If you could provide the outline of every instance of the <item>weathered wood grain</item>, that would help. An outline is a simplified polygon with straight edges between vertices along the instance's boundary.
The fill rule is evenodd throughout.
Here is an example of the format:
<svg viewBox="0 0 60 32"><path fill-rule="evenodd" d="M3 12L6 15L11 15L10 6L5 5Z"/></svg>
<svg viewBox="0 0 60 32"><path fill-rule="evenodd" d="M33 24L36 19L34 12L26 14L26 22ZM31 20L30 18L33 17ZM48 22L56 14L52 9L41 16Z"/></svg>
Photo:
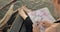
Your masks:
<svg viewBox="0 0 60 32"><path fill-rule="evenodd" d="M0 24L0 28L6 24L10 17L13 12L13 6L15 5L11 5L11 6L3 18L1 19Z"/></svg>
<svg viewBox="0 0 60 32"><path fill-rule="evenodd" d="M13 1L14 0L0 0L0 9L1 9L5 6Z"/></svg>

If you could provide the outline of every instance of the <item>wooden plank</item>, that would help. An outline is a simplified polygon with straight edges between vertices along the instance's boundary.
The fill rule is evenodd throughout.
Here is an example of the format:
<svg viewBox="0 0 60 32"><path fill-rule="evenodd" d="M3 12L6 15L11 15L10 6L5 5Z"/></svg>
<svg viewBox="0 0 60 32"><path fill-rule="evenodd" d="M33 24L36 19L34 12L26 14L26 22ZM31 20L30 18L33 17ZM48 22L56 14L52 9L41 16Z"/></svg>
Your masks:
<svg viewBox="0 0 60 32"><path fill-rule="evenodd" d="M13 12L13 5L14 7L13 3L3 18L2 20L1 18L0 24L0 28L5 25L11 16L11 15Z"/></svg>
<svg viewBox="0 0 60 32"><path fill-rule="evenodd" d="M19 14L16 16L16 18L11 27L8 31L9 32L19 32L20 29L22 25L23 21ZM23 31L26 31L24 29L26 28L23 28Z"/></svg>
<svg viewBox="0 0 60 32"><path fill-rule="evenodd" d="M1 9L7 5L8 4L12 2L14 0L0 0L0 9Z"/></svg>
<svg viewBox="0 0 60 32"><path fill-rule="evenodd" d="M15 1L12 1L8 4L7 4L0 9L0 21L2 19L8 10L11 4L15 3L17 1L13 0ZM7 1L6 0L6 2L7 2ZM1 3L2 3L2 2L1 1Z"/></svg>

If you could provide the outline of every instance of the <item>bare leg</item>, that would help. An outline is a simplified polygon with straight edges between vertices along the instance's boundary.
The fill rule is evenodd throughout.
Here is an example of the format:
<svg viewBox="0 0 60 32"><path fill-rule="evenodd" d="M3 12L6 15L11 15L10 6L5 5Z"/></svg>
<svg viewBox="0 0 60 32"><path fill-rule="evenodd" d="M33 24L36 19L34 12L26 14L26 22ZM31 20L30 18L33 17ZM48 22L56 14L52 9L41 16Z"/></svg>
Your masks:
<svg viewBox="0 0 60 32"><path fill-rule="evenodd" d="M21 8L18 9L18 13L20 14L23 19L26 19L27 16L23 10L22 6Z"/></svg>
<svg viewBox="0 0 60 32"><path fill-rule="evenodd" d="M25 13L23 10L22 6L21 8L18 9L18 11L20 15L24 20L25 25L26 29L26 32L32 32L32 26L33 24L31 20Z"/></svg>

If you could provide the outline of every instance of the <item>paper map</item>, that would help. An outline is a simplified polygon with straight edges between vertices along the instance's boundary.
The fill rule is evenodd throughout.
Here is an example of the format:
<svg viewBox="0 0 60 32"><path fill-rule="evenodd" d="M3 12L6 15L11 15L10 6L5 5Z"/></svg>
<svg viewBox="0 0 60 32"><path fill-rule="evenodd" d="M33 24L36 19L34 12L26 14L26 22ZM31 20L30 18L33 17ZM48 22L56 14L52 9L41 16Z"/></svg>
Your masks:
<svg viewBox="0 0 60 32"><path fill-rule="evenodd" d="M38 21L45 20L50 21L50 23L56 22L55 21L55 19L54 18L49 11L49 10L46 6L45 8L39 9L29 13L28 14L30 17L33 23L33 24L37 24ZM40 28L43 29L43 30L39 31L42 32L40 31L44 32L42 31L44 30L43 26Z"/></svg>
<svg viewBox="0 0 60 32"><path fill-rule="evenodd" d="M50 13L47 7L41 9L39 9L35 11L28 13L28 14L33 22L34 23L36 21L45 20L54 22L56 20L54 18Z"/></svg>

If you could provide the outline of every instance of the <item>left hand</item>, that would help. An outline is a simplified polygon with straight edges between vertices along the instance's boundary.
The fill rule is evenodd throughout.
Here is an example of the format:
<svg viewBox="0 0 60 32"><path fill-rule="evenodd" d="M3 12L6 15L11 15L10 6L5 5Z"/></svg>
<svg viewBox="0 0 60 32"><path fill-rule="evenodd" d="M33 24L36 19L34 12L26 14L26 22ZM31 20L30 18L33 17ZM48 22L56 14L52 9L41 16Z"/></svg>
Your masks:
<svg viewBox="0 0 60 32"><path fill-rule="evenodd" d="M50 21L43 20L43 22L42 20L40 24L45 27L47 28L51 26L53 23L48 22Z"/></svg>

